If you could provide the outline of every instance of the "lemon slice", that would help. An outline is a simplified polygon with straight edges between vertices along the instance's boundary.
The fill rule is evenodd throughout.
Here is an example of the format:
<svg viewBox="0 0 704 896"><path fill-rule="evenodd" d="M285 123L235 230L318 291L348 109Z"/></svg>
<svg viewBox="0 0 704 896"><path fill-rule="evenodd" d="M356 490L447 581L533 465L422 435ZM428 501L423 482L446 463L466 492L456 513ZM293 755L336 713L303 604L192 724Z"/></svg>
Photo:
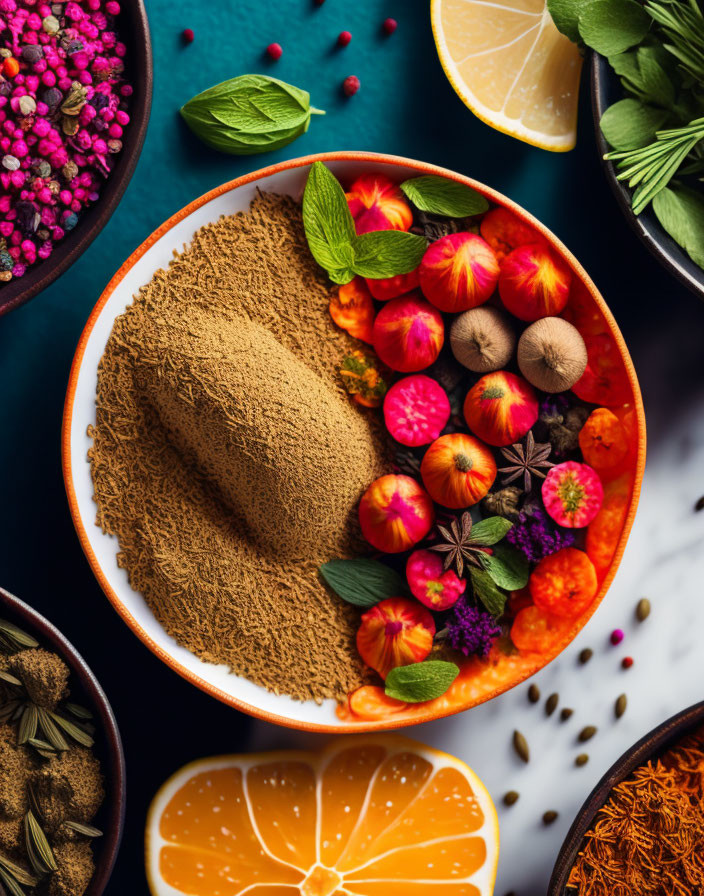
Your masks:
<svg viewBox="0 0 704 896"><path fill-rule="evenodd" d="M543 0L432 0L431 13L433 31L441 62L452 85L465 104L484 122L505 133L541 148L554 151L567 151L575 145L578 92L582 58L576 45L557 30Z"/></svg>

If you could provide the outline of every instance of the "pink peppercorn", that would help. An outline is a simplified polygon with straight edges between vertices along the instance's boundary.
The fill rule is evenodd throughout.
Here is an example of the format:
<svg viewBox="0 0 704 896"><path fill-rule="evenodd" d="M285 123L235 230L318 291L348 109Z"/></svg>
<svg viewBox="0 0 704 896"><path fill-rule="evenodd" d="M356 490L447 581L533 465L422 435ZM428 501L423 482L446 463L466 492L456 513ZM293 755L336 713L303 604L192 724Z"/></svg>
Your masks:
<svg viewBox="0 0 704 896"><path fill-rule="evenodd" d="M129 124L130 118L128 114L124 111L118 110L115 116L117 123L124 127Z"/></svg>
<svg viewBox="0 0 704 896"><path fill-rule="evenodd" d="M357 93L360 88L360 81L357 76L351 75L346 78L343 83L343 91L346 96L350 97Z"/></svg>
<svg viewBox="0 0 704 896"><path fill-rule="evenodd" d="M621 665L623 669L627 669L631 668L634 662L633 658L629 656L625 656L621 661Z"/></svg>
<svg viewBox="0 0 704 896"><path fill-rule="evenodd" d="M122 127L117 124L112 124L110 127L108 132L110 137L114 139L118 139L122 137L123 133Z"/></svg>
<svg viewBox="0 0 704 896"><path fill-rule="evenodd" d="M187 28L182 31L182 38L185 43L190 44L195 40L195 36L194 32L191 28Z"/></svg>
<svg viewBox="0 0 704 896"><path fill-rule="evenodd" d="M343 31L338 35L337 42L338 46L343 47L348 46L352 39L352 34L348 31Z"/></svg>
<svg viewBox="0 0 704 896"><path fill-rule="evenodd" d="M105 6L106 12L110 15L115 16L119 15L120 11L120 7L119 3L114 0L108 0Z"/></svg>
<svg viewBox="0 0 704 896"><path fill-rule="evenodd" d="M615 646L619 644L623 641L624 637L624 632L620 629L616 629L611 633L610 638L611 644Z"/></svg>
<svg viewBox="0 0 704 896"><path fill-rule="evenodd" d="M266 51L267 55L274 61L280 59L283 53L283 50L280 44L276 43L272 43L266 47Z"/></svg>
<svg viewBox="0 0 704 896"><path fill-rule="evenodd" d="M382 22L382 28L383 32L387 35L391 35L396 31L398 24L396 20L390 17Z"/></svg>

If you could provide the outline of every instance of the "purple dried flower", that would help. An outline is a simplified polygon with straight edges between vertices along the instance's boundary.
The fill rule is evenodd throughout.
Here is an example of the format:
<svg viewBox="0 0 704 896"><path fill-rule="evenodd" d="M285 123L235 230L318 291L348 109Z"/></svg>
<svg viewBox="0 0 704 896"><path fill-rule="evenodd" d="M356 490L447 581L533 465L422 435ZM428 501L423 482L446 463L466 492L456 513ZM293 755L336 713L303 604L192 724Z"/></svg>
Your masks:
<svg viewBox="0 0 704 896"><path fill-rule="evenodd" d="M521 511L518 520L506 535L506 541L519 550L523 552L531 563L537 563L545 557L573 544L575 539L574 532L558 529L552 522L544 510L536 507L532 509L531 515Z"/></svg>
<svg viewBox="0 0 704 896"><path fill-rule="evenodd" d="M447 630L446 642L451 648L461 651L466 657L473 654L484 657L488 654L493 642L501 633L501 629L491 614L474 606L468 602L466 597L461 597L453 607L452 615L448 619L446 626Z"/></svg>
<svg viewBox="0 0 704 896"><path fill-rule="evenodd" d="M563 394L550 394L544 398L540 405L540 409L539 416L541 420L554 418L565 414L570 405L567 397Z"/></svg>

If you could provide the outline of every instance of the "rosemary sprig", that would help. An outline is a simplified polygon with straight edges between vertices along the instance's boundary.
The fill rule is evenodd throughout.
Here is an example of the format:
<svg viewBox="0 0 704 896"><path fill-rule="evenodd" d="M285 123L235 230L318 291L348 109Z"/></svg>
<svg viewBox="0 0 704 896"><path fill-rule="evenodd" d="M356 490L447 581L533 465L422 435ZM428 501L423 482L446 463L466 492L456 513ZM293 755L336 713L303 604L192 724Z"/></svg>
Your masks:
<svg viewBox="0 0 704 896"><path fill-rule="evenodd" d="M71 830L83 836L90 838L97 838L103 836L103 832L99 829L91 825L73 821L65 821L64 825Z"/></svg>
<svg viewBox="0 0 704 896"><path fill-rule="evenodd" d="M674 0L648 0L644 7L646 11L661 27L669 43L663 43L663 47L678 60L680 66L692 80L696 86L700 86L704 80L704 16L696 1L678 2Z"/></svg>

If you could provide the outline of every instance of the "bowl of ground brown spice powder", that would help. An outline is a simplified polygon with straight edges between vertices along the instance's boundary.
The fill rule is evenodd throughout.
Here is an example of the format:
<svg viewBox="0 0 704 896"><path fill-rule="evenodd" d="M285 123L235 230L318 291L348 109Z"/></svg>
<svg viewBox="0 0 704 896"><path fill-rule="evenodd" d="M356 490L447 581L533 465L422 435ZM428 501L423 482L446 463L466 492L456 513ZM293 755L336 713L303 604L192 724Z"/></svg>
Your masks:
<svg viewBox="0 0 704 896"><path fill-rule="evenodd" d="M603 777L584 804L570 830L558 857L550 883L548 896L699 896L704 890L704 703L699 703L674 716L648 734L624 754Z"/></svg>
<svg viewBox="0 0 704 896"><path fill-rule="evenodd" d="M21 896L100 896L106 887L118 853L124 821L125 797L125 764L120 736L112 710L97 680L78 652L48 620L0 587L0 892Z"/></svg>
<svg viewBox="0 0 704 896"><path fill-rule="evenodd" d="M645 456L644 416L637 381L625 344L605 303L579 264L547 229L508 199L472 180L426 164L381 155L345 152L288 161L224 185L192 203L159 228L123 265L99 300L85 328L74 359L65 406L62 450L68 501L80 542L99 583L122 618L152 651L186 679L231 706L271 722L317 731L358 731L405 726L451 714L492 698L530 676L560 652L585 623L607 591L625 546L636 509ZM395 313L391 295L367 295L361 273L348 287L345 271L326 271L313 256L302 196L317 172L336 193L350 232L362 247L378 242L380 217L399 215L404 246L421 243L420 256L444 233L484 244L475 231L491 216L548 243L570 270L569 327L583 331L598 370L587 370L592 392L585 400L542 394L528 409L536 426L555 438L556 461L580 451L577 436L592 407L607 403L622 415L619 475L605 492L605 510L592 527L594 564L585 557L587 533L555 532L549 521L518 520L526 495L497 476L491 515L503 517L501 539L514 519L523 526L519 547L534 557L571 544L589 575L581 584L586 600L556 623L519 590L516 576L503 566L503 593L490 586L485 598L504 602L494 618L470 605L448 639L449 627L420 632L442 676L449 667L459 670L446 693L407 701L388 696L358 649L360 620L370 595L348 565L344 599L321 569L332 561L363 561L390 598L407 592L404 556L381 563L364 535L359 506L370 485L393 473L418 491L420 461L391 440L378 393L388 376L369 353L373 314ZM462 220L443 221L410 207L398 184L428 176L432 186L445 179L481 206L482 221L465 205ZM447 330L445 358L452 381L451 313L430 309L435 328ZM453 385L442 372L434 393L465 388L464 372ZM419 538L445 538L429 519ZM448 559L474 549L447 543ZM546 445L530 449L544 469ZM459 522L437 506L437 523ZM400 288L418 288L417 270L412 275ZM376 201L368 233L364 209ZM452 414L462 428L462 396ZM519 549L506 545L491 552L507 556ZM416 291L412 303L431 307ZM528 554L518 565L528 573ZM508 462L496 449L496 464ZM515 336L526 325L515 320Z"/></svg>

